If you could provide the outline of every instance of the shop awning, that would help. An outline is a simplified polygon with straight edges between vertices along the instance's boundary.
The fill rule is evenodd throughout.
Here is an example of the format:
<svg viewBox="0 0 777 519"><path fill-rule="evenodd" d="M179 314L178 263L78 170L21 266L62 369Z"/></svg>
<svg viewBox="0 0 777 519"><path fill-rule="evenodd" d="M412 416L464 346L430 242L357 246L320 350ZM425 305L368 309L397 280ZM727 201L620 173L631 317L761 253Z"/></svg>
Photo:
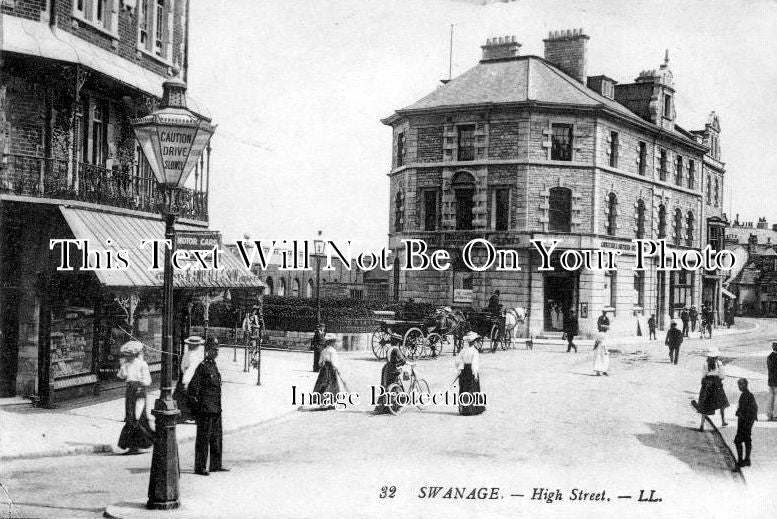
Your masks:
<svg viewBox="0 0 777 519"><path fill-rule="evenodd" d="M721 293L722 293L724 297L726 297L730 299L736 299L737 296L725 288L723 287L721 287Z"/></svg>
<svg viewBox="0 0 777 519"><path fill-rule="evenodd" d="M163 282L163 270L150 270L152 254L151 246L140 247L141 240L164 239L164 224L161 218L133 216L83 209L59 207L75 238L81 240L88 240L90 250L113 250L115 255L120 250L127 250L126 258L129 266L124 270L106 269L93 271L102 284L109 287L161 287ZM174 288L204 289L259 288L266 286L261 280L246 268L243 263L226 248L222 247L220 270L174 271ZM176 224L176 230L203 230L203 228L184 224Z"/></svg>

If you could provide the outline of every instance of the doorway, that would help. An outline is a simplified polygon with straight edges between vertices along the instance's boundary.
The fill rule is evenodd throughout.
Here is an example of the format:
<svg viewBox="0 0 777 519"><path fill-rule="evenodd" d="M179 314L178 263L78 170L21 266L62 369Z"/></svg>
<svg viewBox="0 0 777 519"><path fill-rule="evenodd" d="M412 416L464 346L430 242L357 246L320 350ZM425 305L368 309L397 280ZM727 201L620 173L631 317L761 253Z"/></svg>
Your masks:
<svg viewBox="0 0 777 519"><path fill-rule="evenodd" d="M561 272L548 272L544 274L544 331L562 332L564 316L566 312L577 308L578 300L578 294L579 276L577 272L559 271Z"/></svg>

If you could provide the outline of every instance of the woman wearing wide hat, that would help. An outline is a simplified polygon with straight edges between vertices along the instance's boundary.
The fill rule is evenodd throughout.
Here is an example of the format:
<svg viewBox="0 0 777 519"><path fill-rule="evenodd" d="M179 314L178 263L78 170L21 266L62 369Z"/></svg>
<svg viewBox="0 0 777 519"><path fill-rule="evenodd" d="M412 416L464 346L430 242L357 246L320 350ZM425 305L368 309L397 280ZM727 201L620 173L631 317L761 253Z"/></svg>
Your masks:
<svg viewBox="0 0 777 519"><path fill-rule="evenodd" d="M184 354L180 365L182 375L178 382L175 392L174 397L177 402L177 406L181 413L178 418L179 422L189 422L194 421L194 417L188 395L187 388L195 372L198 365L204 360L205 342L200 336L191 336L184 340L187 350Z"/></svg>
<svg viewBox="0 0 777 519"><path fill-rule="evenodd" d="M319 374L315 384L313 391L320 394L323 400L325 394L329 393L333 394L330 397L334 403L336 396L340 391L340 387L338 377L339 373L338 368L338 358L335 346L336 342L334 339L327 339L325 343L326 345L321 352L319 364ZM334 405L321 407L324 410L334 409Z"/></svg>
<svg viewBox="0 0 777 519"><path fill-rule="evenodd" d="M151 377L148 365L143 358L144 345L138 341L129 341L120 348L122 359L122 364L117 376L121 379L126 380L125 405L125 424L121 431L117 446L122 449L127 449L127 454L136 454L141 449L146 449L152 446L154 434L151 430L147 415L146 394L146 388L151 385ZM137 410L139 402L142 402L142 409L138 415Z"/></svg>
<svg viewBox="0 0 777 519"><path fill-rule="evenodd" d="M473 345L474 341L468 340L465 336L464 345L456 359L456 367L459 372L458 378L459 386L459 394L461 398L462 393L480 393L479 362L479 354L477 350ZM464 415L477 415L482 413L487 409L482 405L463 405L459 403L459 414Z"/></svg>
<svg viewBox="0 0 777 519"><path fill-rule="evenodd" d="M718 348L713 346L708 349L707 354L707 358L703 365L701 385L697 409L702 416L699 430L701 433L704 429L705 416L714 415L716 410L720 410L721 420L721 426L726 426L724 411L730 404L724 391L722 380L724 376L722 363L718 359L720 355Z"/></svg>
<svg viewBox="0 0 777 519"><path fill-rule="evenodd" d="M401 371L400 367L406 363L405 360L398 347L394 346L388 351L387 360L382 369L380 386L386 391L390 385L399 381ZM388 408L382 399L379 404L375 407L374 413L381 414L389 412Z"/></svg>

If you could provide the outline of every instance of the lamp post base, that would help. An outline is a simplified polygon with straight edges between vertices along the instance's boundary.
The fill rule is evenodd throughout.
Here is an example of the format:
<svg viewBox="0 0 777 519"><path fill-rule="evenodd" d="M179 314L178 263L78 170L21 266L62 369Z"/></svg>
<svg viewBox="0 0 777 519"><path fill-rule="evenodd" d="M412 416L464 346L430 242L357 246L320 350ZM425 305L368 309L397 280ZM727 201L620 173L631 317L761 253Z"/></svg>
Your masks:
<svg viewBox="0 0 777 519"><path fill-rule="evenodd" d="M164 400L160 398L155 402L155 408L152 412L156 419L156 432L153 450L151 470L149 484L147 508L155 510L168 510L175 509L180 506L179 495L179 481L180 471L176 433L177 416L181 413L176 407L175 401L171 399Z"/></svg>

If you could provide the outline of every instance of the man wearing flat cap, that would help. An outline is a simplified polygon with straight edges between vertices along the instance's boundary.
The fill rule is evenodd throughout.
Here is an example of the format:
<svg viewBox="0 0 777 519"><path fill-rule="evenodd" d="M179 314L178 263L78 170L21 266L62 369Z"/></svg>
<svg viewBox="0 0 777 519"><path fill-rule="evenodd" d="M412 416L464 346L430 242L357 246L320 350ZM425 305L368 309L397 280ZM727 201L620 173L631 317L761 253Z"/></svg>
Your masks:
<svg viewBox="0 0 777 519"><path fill-rule="evenodd" d="M188 385L188 391L196 418L195 469L196 474L205 476L209 475L206 465L210 453L210 472L229 471L222 464L221 378L216 361L219 346L215 338L209 337L205 347L205 358L196 369L194 375Z"/></svg>

